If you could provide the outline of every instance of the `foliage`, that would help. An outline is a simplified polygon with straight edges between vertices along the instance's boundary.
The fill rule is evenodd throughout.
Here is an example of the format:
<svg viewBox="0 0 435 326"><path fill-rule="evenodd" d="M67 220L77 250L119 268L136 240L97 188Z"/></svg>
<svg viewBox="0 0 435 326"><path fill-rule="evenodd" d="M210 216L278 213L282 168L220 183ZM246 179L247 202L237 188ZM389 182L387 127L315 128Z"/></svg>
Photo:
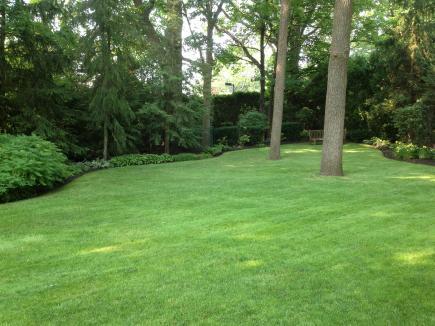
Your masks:
<svg viewBox="0 0 435 326"><path fill-rule="evenodd" d="M174 162L189 161L196 160L200 160L209 158L213 157L213 155L209 153L201 153L197 154L193 153L181 153L179 154L173 155Z"/></svg>
<svg viewBox="0 0 435 326"><path fill-rule="evenodd" d="M215 128L213 130L213 139L217 141L218 142L223 140L221 139L225 139L227 144L231 146L233 146L238 144L239 136L239 130L238 126L225 126L221 127Z"/></svg>
<svg viewBox="0 0 435 326"><path fill-rule="evenodd" d="M158 155L156 154L128 154L124 155L118 156L112 158L109 162L112 167L120 167L140 165L155 164L160 164L164 163L173 162L174 160L172 156L167 154Z"/></svg>
<svg viewBox="0 0 435 326"><path fill-rule="evenodd" d="M286 141L298 141L302 138L301 134L303 130L303 126L301 123L295 122L283 122L282 127L282 133L285 138Z"/></svg>
<svg viewBox="0 0 435 326"><path fill-rule="evenodd" d="M82 172L86 172L94 170L109 168L111 166L110 165L109 161L101 159L95 159L95 160L79 162L80 163L76 163L76 165L81 171Z"/></svg>
<svg viewBox="0 0 435 326"><path fill-rule="evenodd" d="M428 146L423 146L418 149L418 158L421 159L431 159L435 160L435 149L427 147Z"/></svg>
<svg viewBox="0 0 435 326"><path fill-rule="evenodd" d="M373 137L370 141L371 144L376 148L382 150L390 148L391 143L390 142L389 140L384 140L380 138L376 137Z"/></svg>
<svg viewBox="0 0 435 326"><path fill-rule="evenodd" d="M212 155L213 156L217 156L223 153L224 147L224 145L222 144L217 144L213 146L206 149L204 152Z"/></svg>
<svg viewBox="0 0 435 326"><path fill-rule="evenodd" d="M418 102L413 105L397 109L394 115L394 125L398 132L397 136L398 136L401 141L410 142L418 144L424 144L426 140L428 125L427 127L426 112L427 108L423 106L422 102Z"/></svg>
<svg viewBox="0 0 435 326"><path fill-rule="evenodd" d="M251 141L249 140L251 140L249 135L244 134L239 137L239 141L238 142L241 147L243 147Z"/></svg>
<svg viewBox="0 0 435 326"><path fill-rule="evenodd" d="M31 196L43 189L47 189L51 188L57 183L64 181L72 173L72 169L66 164L66 158L54 144L44 140L37 136L13 136L4 134L0 136L0 201L7 201Z"/></svg>
<svg viewBox="0 0 435 326"><path fill-rule="evenodd" d="M264 140L264 135L268 125L267 122L267 117L263 113L256 111L249 111L240 115L238 125L242 133L249 136L251 144L258 144Z"/></svg>
<svg viewBox="0 0 435 326"><path fill-rule="evenodd" d="M239 116L244 113L248 110L247 108L257 107L259 102L259 93L253 92L236 92L229 95L217 95L213 97L213 121L215 127L221 127L228 124L235 125L239 122Z"/></svg>
<svg viewBox="0 0 435 326"><path fill-rule="evenodd" d="M408 144L397 141L391 146L394 152L396 157L400 159L411 159L418 158L419 150L418 146L411 143Z"/></svg>

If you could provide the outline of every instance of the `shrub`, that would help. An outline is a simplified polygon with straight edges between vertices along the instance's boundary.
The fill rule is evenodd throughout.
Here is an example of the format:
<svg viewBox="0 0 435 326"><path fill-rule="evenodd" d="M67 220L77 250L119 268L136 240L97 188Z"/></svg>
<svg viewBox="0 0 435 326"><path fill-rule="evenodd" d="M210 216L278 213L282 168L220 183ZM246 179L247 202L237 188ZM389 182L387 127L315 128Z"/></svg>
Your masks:
<svg viewBox="0 0 435 326"><path fill-rule="evenodd" d="M250 142L250 138L249 135L242 135L241 137L240 135L239 141L239 145L243 147L244 146L248 143Z"/></svg>
<svg viewBox="0 0 435 326"><path fill-rule="evenodd" d="M213 139L218 140L226 139L228 145L233 146L237 145L238 144L239 134L239 128L236 126L224 126L226 127L214 128L213 131Z"/></svg>
<svg viewBox="0 0 435 326"><path fill-rule="evenodd" d="M249 111L244 114L240 115L238 126L244 134L249 136L251 144L257 144L263 142L265 130L267 129L267 119L266 115L260 112L256 111Z"/></svg>
<svg viewBox="0 0 435 326"><path fill-rule="evenodd" d="M376 148L382 150L388 149L391 146L390 141L381 139L377 137L374 137L370 139L372 145Z"/></svg>
<svg viewBox="0 0 435 326"><path fill-rule="evenodd" d="M369 133L370 132L366 129L347 129L346 132L346 138L351 141L359 143L362 142L370 136Z"/></svg>
<svg viewBox="0 0 435 326"><path fill-rule="evenodd" d="M419 152L419 147L413 144L407 144L400 142L397 141L392 147L395 154L397 158L402 159L407 159L418 158Z"/></svg>
<svg viewBox="0 0 435 326"><path fill-rule="evenodd" d="M166 154L159 155L155 154L129 154L113 157L110 161L110 165L113 167L120 167L140 165L154 164L158 164L170 162L173 162L174 160L173 156Z"/></svg>
<svg viewBox="0 0 435 326"><path fill-rule="evenodd" d="M282 133L285 138L286 141L299 141L303 138L302 137L301 135L303 131L303 126L301 123L295 122L284 122L282 125Z"/></svg>
<svg viewBox="0 0 435 326"><path fill-rule="evenodd" d="M242 114L246 109L246 107L257 107L259 102L259 92L237 92L227 95L215 95L213 98L213 121L215 126L221 127L227 124L235 125L238 122L240 114ZM237 144L238 134L237 136L233 145Z"/></svg>
<svg viewBox="0 0 435 326"><path fill-rule="evenodd" d="M202 157L198 154L192 153L179 153L181 154L173 155L173 158L174 162L190 161L195 160L200 160L201 158Z"/></svg>
<svg viewBox="0 0 435 326"><path fill-rule="evenodd" d="M434 159L435 157L435 150L425 146L423 146L418 149L418 158L421 159Z"/></svg>
<svg viewBox="0 0 435 326"><path fill-rule="evenodd" d="M109 168L110 166L110 162L107 161L102 159L94 159L96 160L80 162L75 165L79 168L80 168L81 172L86 172L94 170Z"/></svg>
<svg viewBox="0 0 435 326"><path fill-rule="evenodd" d="M43 190L52 188L55 184L63 181L73 173L73 169L67 164L65 155L52 143L35 136L22 136L0 135L0 201L2 202L19 199L32 196Z"/></svg>
<svg viewBox="0 0 435 326"><path fill-rule="evenodd" d="M224 145L220 144L217 144L213 146L208 148L209 149L205 150L205 153L208 153L212 155L212 156L216 156L221 154L223 153Z"/></svg>
<svg viewBox="0 0 435 326"><path fill-rule="evenodd" d="M424 144L427 140L429 127L427 123L427 108L420 102L418 102L413 105L401 108L398 109L394 114L394 125L398 132L398 136L402 141L411 142L418 144Z"/></svg>

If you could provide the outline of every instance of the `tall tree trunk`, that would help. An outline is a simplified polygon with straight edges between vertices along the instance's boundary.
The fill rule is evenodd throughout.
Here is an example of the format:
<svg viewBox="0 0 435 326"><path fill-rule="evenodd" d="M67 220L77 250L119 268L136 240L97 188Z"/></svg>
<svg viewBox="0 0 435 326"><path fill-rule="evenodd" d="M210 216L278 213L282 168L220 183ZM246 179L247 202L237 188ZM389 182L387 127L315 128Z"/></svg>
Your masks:
<svg viewBox="0 0 435 326"><path fill-rule="evenodd" d="M274 160L280 159L280 149L281 133L283 108L285 81L285 73L287 49L288 29L289 7L289 0L281 0L280 19L279 36L278 41L277 58L276 77L274 93L274 104L272 125L271 138L271 143L269 155L269 159Z"/></svg>
<svg viewBox="0 0 435 326"><path fill-rule="evenodd" d="M271 79L270 92L269 104L268 113L268 119L269 137L270 135L271 129L273 116L274 98L274 90L276 77L277 57L277 51L275 51L273 61L273 70Z"/></svg>
<svg viewBox="0 0 435 326"><path fill-rule="evenodd" d="M107 160L108 158L108 129L107 120L104 121L103 130L103 160Z"/></svg>
<svg viewBox="0 0 435 326"><path fill-rule="evenodd" d="M344 125L347 81L347 70L350 47L351 22L352 18L352 0L336 0L335 5L332 38L328 71L328 80L325 111L323 147L320 175L333 176L343 176L342 159L342 153L344 133Z"/></svg>
<svg viewBox="0 0 435 326"><path fill-rule="evenodd" d="M4 87L6 76L6 61L5 57L6 51L5 52L6 34L6 1L4 0L0 0L0 97L3 98L4 94Z"/></svg>
<svg viewBox="0 0 435 326"><path fill-rule="evenodd" d="M182 15L182 0L167 0L167 26L165 32L166 54L163 60L162 66L164 82L164 89L167 113L171 115L175 115L177 108L181 105L182 99L182 82L183 78L182 65L182 26L183 22ZM165 153L169 153L170 147L170 126L167 124L164 131L165 142Z"/></svg>
<svg viewBox="0 0 435 326"><path fill-rule="evenodd" d="M164 131L164 153L169 154L170 152L170 142L169 127L170 126L166 125Z"/></svg>
<svg viewBox="0 0 435 326"><path fill-rule="evenodd" d="M206 147L210 146L210 136L211 122L212 100L212 91L211 87L212 79L213 55L213 33L214 27L210 20L207 24L206 52L205 62L202 66L203 74L203 98L204 110L202 132L202 146Z"/></svg>
<svg viewBox="0 0 435 326"><path fill-rule="evenodd" d="M265 84L266 80L265 65L265 39L266 27L264 21L263 21L261 26L260 33L260 70L260 87L259 108L259 112L265 113Z"/></svg>

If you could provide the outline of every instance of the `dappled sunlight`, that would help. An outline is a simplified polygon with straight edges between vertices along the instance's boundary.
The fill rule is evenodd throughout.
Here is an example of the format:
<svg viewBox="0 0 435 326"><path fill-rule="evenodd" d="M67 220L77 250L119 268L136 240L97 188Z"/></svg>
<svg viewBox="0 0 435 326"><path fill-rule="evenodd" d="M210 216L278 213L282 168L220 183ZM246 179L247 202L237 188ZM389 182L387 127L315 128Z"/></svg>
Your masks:
<svg viewBox="0 0 435 326"><path fill-rule="evenodd" d="M118 245L114 245L112 246L108 246L96 248L89 249L83 250L79 253L83 254L102 253L108 253L118 251L120 250L120 246Z"/></svg>
<svg viewBox="0 0 435 326"><path fill-rule="evenodd" d="M239 240L246 240L261 241L268 240L272 238L269 236L263 235L259 235L244 233L246 234L242 234L234 236L234 239Z"/></svg>
<svg viewBox="0 0 435 326"><path fill-rule="evenodd" d="M310 153L318 153L322 151L319 149L287 149L281 152L288 154L293 154Z"/></svg>
<svg viewBox="0 0 435 326"><path fill-rule="evenodd" d="M428 181L435 182L435 174L433 175L424 175L408 176L394 177L390 177L393 179L410 180L423 180Z"/></svg>
<svg viewBox="0 0 435 326"><path fill-rule="evenodd" d="M242 267L243 268L253 268L258 267L263 265L263 261L261 260L251 259L253 260L247 260L240 263L240 264Z"/></svg>
<svg viewBox="0 0 435 326"><path fill-rule="evenodd" d="M344 149L343 152L346 153L367 153L367 150L350 149Z"/></svg>
<svg viewBox="0 0 435 326"><path fill-rule="evenodd" d="M433 258L435 252L432 250L423 250L421 251L417 251L401 253L395 255L395 259L400 262L409 265L415 265L427 263L430 260L434 261Z"/></svg>

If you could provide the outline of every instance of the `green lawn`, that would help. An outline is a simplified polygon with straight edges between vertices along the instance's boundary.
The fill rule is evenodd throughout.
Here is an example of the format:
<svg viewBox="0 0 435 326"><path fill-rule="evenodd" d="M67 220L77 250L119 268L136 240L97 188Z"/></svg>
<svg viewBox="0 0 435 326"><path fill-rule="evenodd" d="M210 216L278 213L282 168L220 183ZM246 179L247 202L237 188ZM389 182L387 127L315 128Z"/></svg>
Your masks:
<svg viewBox="0 0 435 326"><path fill-rule="evenodd" d="M433 167L388 160L378 151L359 145L346 145L344 160L346 177L319 177L320 146L304 145L283 146L283 160L267 161L267 148L231 152L214 159L148 166L111 169L87 174L54 193L29 200L0 205L0 324L139 324L301 324L324 325L329 324L426 325L435 324L435 176Z"/></svg>

